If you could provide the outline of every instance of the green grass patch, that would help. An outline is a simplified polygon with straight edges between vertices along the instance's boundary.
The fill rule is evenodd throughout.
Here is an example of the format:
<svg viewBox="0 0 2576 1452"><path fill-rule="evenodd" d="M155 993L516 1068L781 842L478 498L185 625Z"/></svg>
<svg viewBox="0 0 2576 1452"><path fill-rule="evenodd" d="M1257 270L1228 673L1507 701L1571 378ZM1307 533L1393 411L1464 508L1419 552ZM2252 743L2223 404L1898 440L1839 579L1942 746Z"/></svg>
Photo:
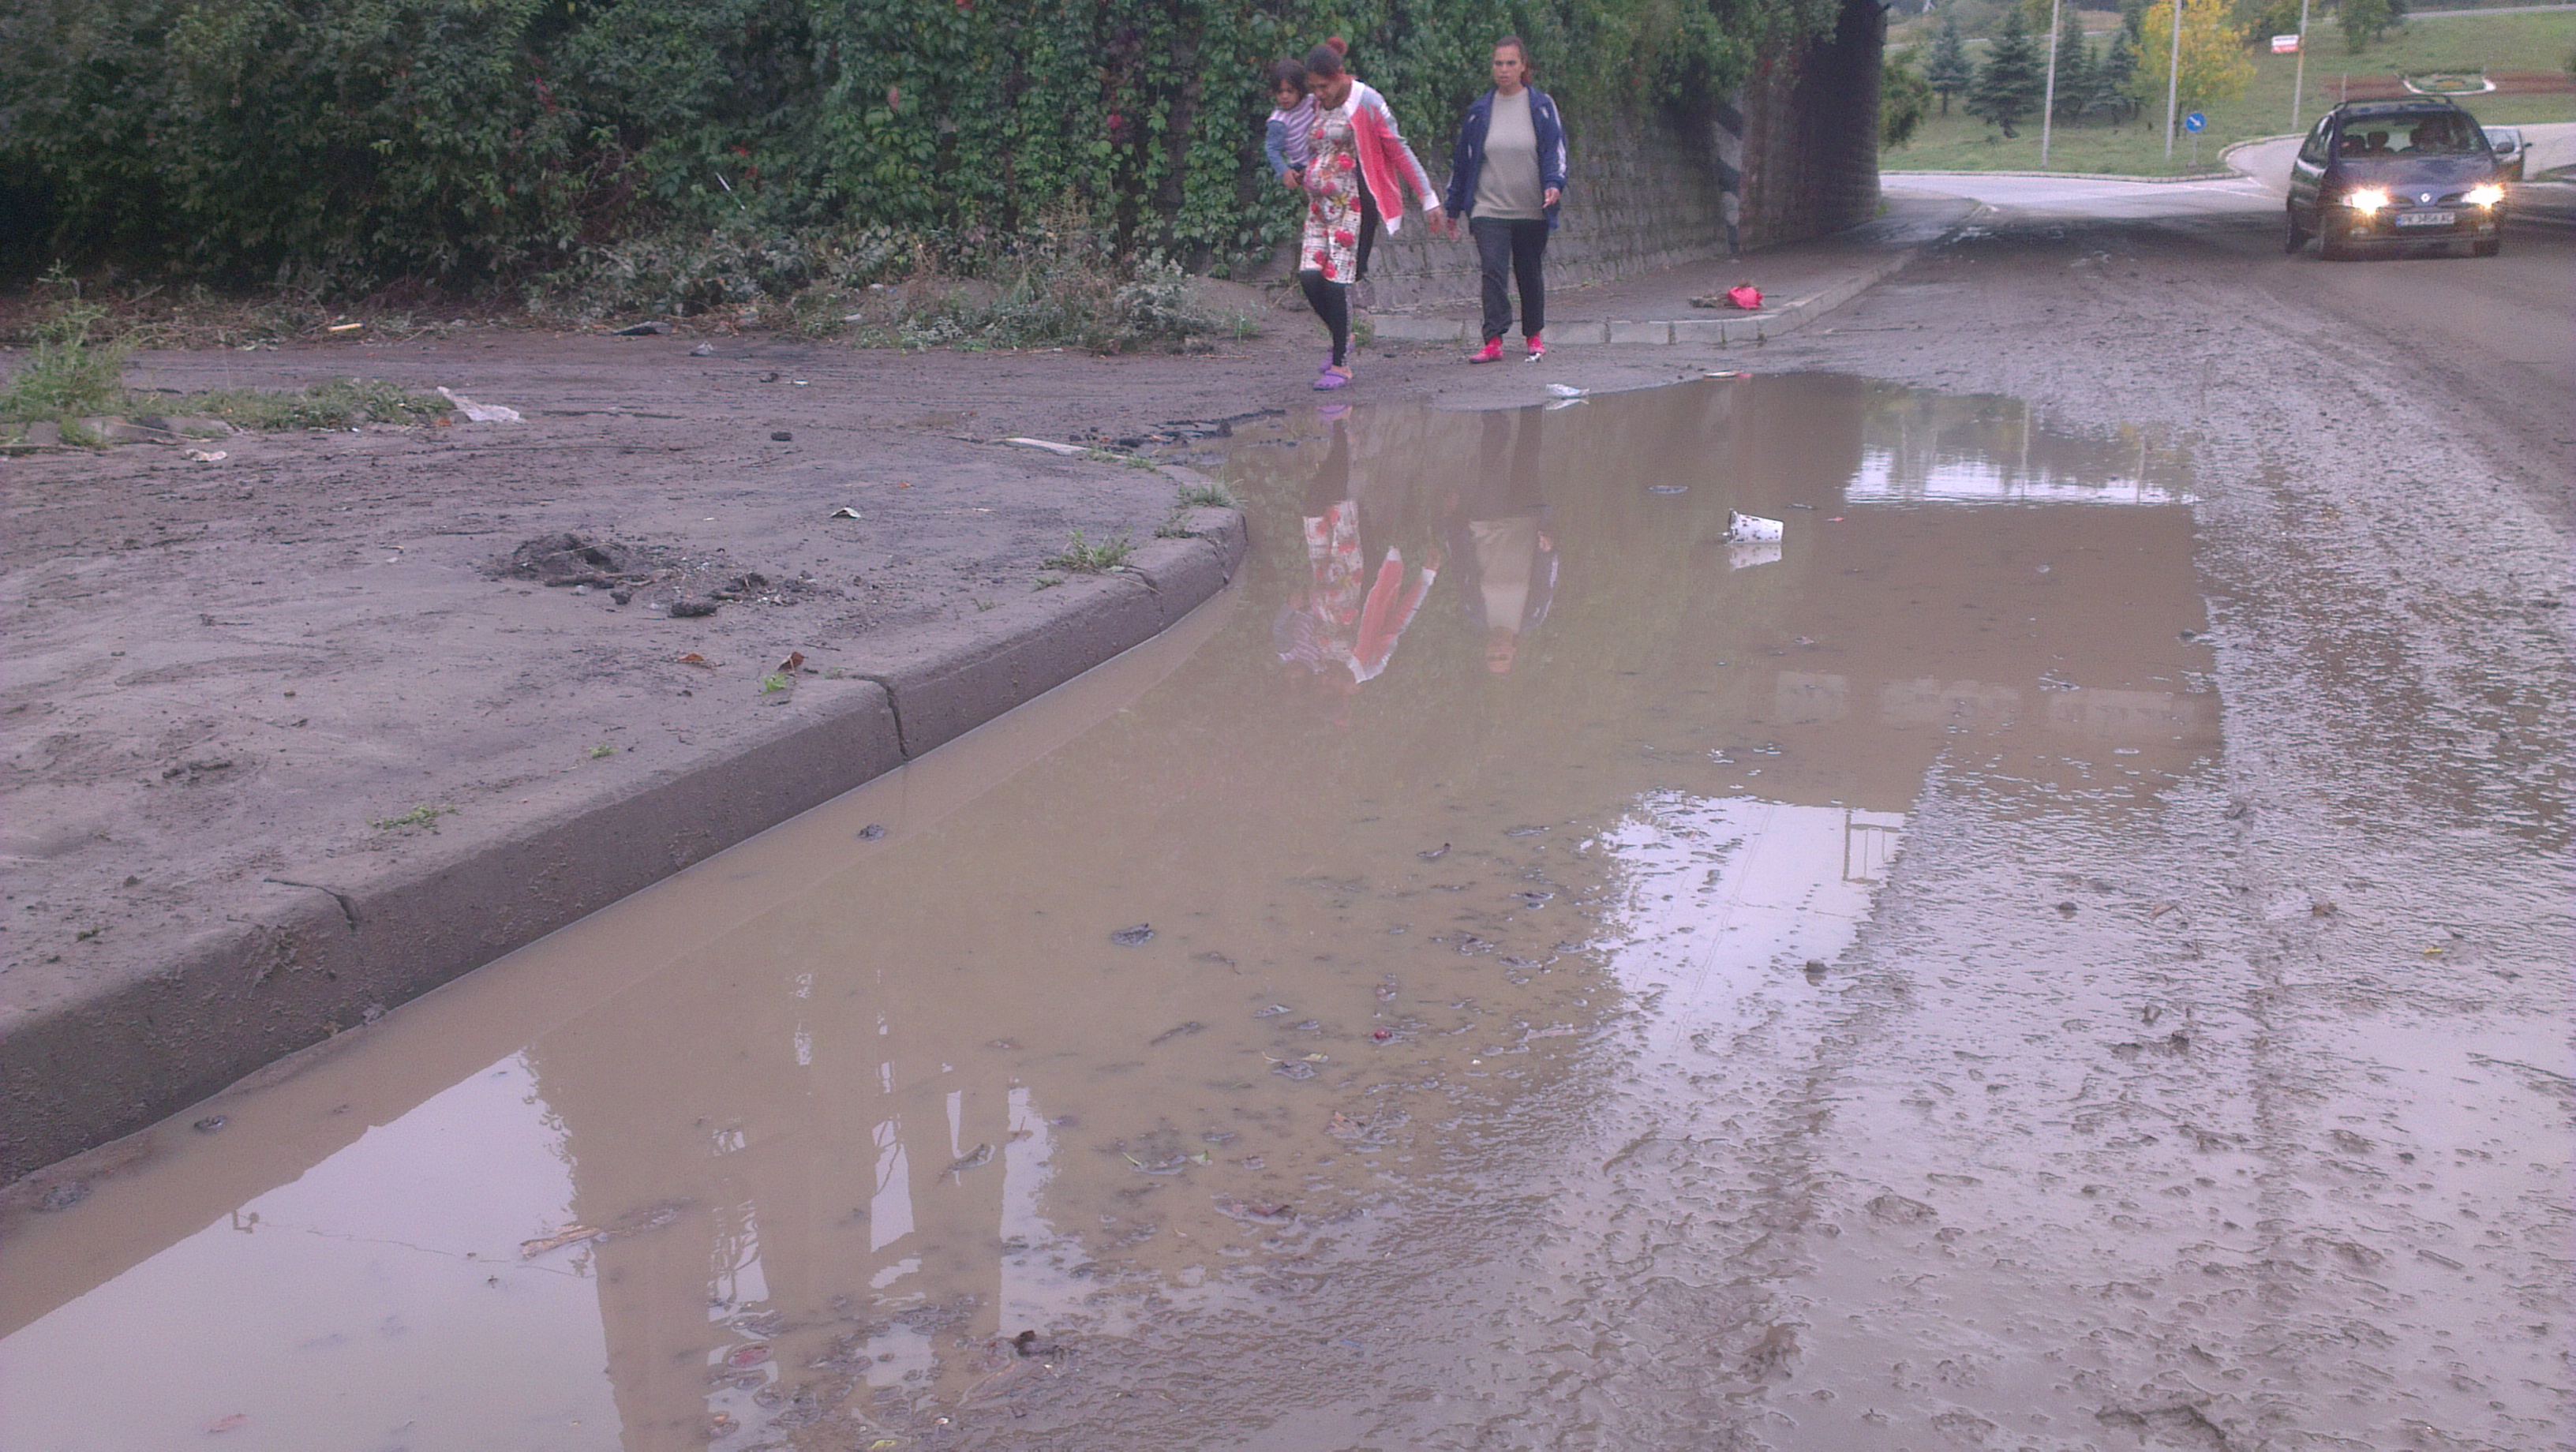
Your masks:
<svg viewBox="0 0 2576 1452"><path fill-rule="evenodd" d="M244 429L263 431L351 427L361 423L419 423L444 415L453 407L440 395L414 392L380 380L346 378L296 391L243 388L200 392L132 392L123 385L123 370L136 342L132 333L109 331L107 309L75 297L49 307L33 328L35 338L27 357L0 391L0 424L54 420L61 424L65 442L81 446L101 442L77 421L85 418L121 415L214 417Z"/></svg>
<svg viewBox="0 0 2576 1452"><path fill-rule="evenodd" d="M69 419L118 411L123 401L122 370L130 347L122 341L92 337L106 318L105 309L76 299L57 308L39 324L27 359L11 374L5 391L0 391L0 422Z"/></svg>
<svg viewBox="0 0 2576 1452"><path fill-rule="evenodd" d="M428 804L424 803L399 816L369 820L369 825L378 830L396 830L420 827L435 831L434 823L438 817L457 813L453 806Z"/></svg>
<svg viewBox="0 0 2576 1452"><path fill-rule="evenodd" d="M414 392L383 380L348 378L317 385L298 392L257 389L230 389L190 394L149 395L131 400L128 407L148 406L150 413L216 417L243 429L259 431L352 427L362 423L423 423L447 414L452 406L441 395Z"/></svg>
<svg viewBox="0 0 2576 1452"><path fill-rule="evenodd" d="M2303 95L2295 124L2291 112L2296 57L2255 53L2256 77L2241 98L2203 107L2210 124L2198 140L2200 171L2222 170L2221 152L2230 144L2303 131L2336 101L2346 79L2385 82L2401 73L2555 71L2576 42L2576 13L2416 18L2359 54L2349 53L2330 16L2312 17ZM2055 128L2047 165L2040 164L2038 118L2021 124L2019 136L2007 140L1985 122L1966 116L1955 97L1948 116L1928 114L1910 144L1881 154L1881 168L1890 171L2034 171L2153 176L2190 174L2194 143L2188 134L2177 135L2172 163L2165 159L2162 96L2118 127L2095 122ZM2576 120L2576 97L2474 95L2457 99L2485 125L2523 125ZM2110 39L2098 33L2093 40L2097 55ZM1983 46L1971 43L1971 56L1982 62Z"/></svg>
<svg viewBox="0 0 2576 1452"><path fill-rule="evenodd" d="M1135 544L1124 534L1096 544L1087 541L1083 530L1072 530L1066 550L1042 560L1043 567L1080 573L1100 573L1120 567L1134 552Z"/></svg>

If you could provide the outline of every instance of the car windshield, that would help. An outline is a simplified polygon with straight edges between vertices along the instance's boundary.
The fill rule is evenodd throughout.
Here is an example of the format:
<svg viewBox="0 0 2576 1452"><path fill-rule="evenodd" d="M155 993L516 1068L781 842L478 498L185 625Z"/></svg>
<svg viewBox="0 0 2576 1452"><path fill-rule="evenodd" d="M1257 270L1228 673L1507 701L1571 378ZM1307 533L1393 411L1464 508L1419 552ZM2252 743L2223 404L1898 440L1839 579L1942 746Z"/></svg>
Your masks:
<svg viewBox="0 0 2576 1452"><path fill-rule="evenodd" d="M2373 146L2367 154L2375 156L2459 156L2480 153L2487 148L2482 133L2465 115L2434 113L2371 118L2368 134Z"/></svg>

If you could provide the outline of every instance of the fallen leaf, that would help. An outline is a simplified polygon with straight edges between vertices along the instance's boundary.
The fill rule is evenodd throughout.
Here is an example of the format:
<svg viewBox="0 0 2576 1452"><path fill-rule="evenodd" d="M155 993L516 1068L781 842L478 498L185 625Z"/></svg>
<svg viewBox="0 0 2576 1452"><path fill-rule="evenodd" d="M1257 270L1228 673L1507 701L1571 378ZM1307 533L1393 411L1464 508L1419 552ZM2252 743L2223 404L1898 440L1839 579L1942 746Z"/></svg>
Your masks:
<svg viewBox="0 0 2576 1452"><path fill-rule="evenodd" d="M793 675L803 667L806 659L801 652L793 652L776 667L774 673L778 674Z"/></svg>
<svg viewBox="0 0 2576 1452"><path fill-rule="evenodd" d="M691 652L676 657L674 663L689 665L712 669L714 664L699 653Z"/></svg>

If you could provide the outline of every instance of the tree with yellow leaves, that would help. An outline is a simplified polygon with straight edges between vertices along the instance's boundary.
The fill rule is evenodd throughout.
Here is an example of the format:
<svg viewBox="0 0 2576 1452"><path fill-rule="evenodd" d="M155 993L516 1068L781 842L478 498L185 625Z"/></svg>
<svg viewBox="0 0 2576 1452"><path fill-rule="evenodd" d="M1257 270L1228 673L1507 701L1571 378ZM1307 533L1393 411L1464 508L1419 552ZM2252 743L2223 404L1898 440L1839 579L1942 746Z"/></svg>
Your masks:
<svg viewBox="0 0 2576 1452"><path fill-rule="evenodd" d="M2177 108L2185 112L2241 97L2255 76L2256 67L2245 51L2239 27L2232 22L2232 0L2180 0L2182 20ZM2144 8L2139 60L2132 93L2152 109L2165 101L2173 52L2174 0L2153 0Z"/></svg>

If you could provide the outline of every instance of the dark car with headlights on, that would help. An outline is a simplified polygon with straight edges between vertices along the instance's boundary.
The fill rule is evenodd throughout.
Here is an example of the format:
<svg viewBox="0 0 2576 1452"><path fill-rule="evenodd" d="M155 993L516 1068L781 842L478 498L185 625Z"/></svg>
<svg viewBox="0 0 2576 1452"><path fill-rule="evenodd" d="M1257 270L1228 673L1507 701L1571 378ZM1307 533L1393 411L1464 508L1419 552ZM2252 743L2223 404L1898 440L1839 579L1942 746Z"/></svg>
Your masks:
<svg viewBox="0 0 2576 1452"><path fill-rule="evenodd" d="M2306 137L2290 169L2285 250L2297 253L2311 236L2320 238L2322 255L2333 260L2379 249L2464 242L2476 256L2494 256L2499 252L2506 207L2505 177L2485 133L2471 113L2446 101L2427 99L2345 103L2330 110Z"/></svg>

